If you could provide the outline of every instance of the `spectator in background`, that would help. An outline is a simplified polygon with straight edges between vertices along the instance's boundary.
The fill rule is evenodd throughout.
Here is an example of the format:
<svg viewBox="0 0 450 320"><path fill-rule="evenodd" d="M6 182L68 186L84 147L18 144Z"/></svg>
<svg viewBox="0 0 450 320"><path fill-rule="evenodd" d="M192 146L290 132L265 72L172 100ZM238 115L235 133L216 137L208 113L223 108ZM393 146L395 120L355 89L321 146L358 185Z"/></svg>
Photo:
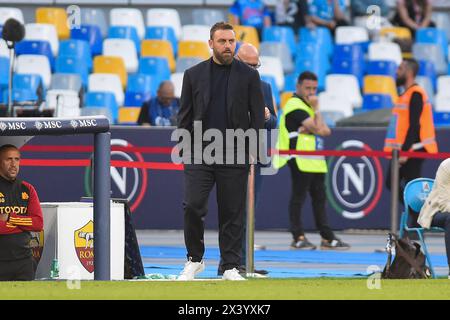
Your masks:
<svg viewBox="0 0 450 320"><path fill-rule="evenodd" d="M398 26L405 27L411 30L412 35L415 36L415 31L420 28L435 27L435 23L431 21L432 13L432 7L431 0L397 0L397 12L393 20L393 24Z"/></svg>
<svg viewBox="0 0 450 320"><path fill-rule="evenodd" d="M344 5L343 5L342 1L336 0L310 0L308 9L310 18L312 23L316 26L321 26L326 27L334 33L336 27L350 25L346 18L343 12Z"/></svg>
<svg viewBox="0 0 450 320"><path fill-rule="evenodd" d="M368 8L372 6L378 6L380 9L379 13L381 17L386 17L389 13L389 7L386 2L386 0L351 0L351 12L352 18L359 17L363 17L372 14L371 10L368 13Z"/></svg>
<svg viewBox="0 0 450 320"><path fill-rule="evenodd" d="M232 15L231 24L236 25L241 25L254 27L258 30L259 34L263 28L263 27L267 27L272 25L271 13L267 7L262 0L236 0L230 9L230 14Z"/></svg>
<svg viewBox="0 0 450 320"><path fill-rule="evenodd" d="M163 81L160 85L157 92L157 96L144 103L141 109L138 120L138 125L165 126L176 126L176 118L179 107L179 99L175 97L174 90L174 84L170 81Z"/></svg>
<svg viewBox="0 0 450 320"><path fill-rule="evenodd" d="M307 0L278 0L276 4L275 15L275 20L277 25L284 26L290 26L296 34L299 28L307 26L311 27L312 25L309 19L308 12L308 7Z"/></svg>

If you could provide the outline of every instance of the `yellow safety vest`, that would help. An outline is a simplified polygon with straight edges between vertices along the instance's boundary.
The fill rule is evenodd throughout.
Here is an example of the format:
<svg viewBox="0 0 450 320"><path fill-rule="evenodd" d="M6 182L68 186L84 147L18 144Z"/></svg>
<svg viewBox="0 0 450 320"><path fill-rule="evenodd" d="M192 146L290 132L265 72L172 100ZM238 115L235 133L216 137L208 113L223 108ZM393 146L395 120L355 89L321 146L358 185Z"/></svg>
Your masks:
<svg viewBox="0 0 450 320"><path fill-rule="evenodd" d="M296 110L302 110L307 112L313 119L315 115L314 110L305 103L299 97L293 97L289 99L284 108L283 113L280 118L278 141L277 139L276 149L285 151L290 150L290 139L297 138L296 150L301 151L314 151L323 149L323 139L313 134L301 134L297 132L288 132L286 125L286 116L290 113ZM300 155L295 157L297 165L300 171L314 173L327 173L327 164L324 156L308 155ZM275 155L273 159L273 166L278 169L284 166L292 156L286 155Z"/></svg>

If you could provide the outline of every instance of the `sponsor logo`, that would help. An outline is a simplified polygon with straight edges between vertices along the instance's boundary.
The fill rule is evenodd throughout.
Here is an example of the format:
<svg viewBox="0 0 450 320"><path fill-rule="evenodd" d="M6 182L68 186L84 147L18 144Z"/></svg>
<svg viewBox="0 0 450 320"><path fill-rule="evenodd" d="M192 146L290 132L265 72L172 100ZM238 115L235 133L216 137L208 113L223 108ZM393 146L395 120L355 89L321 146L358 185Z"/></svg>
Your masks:
<svg viewBox="0 0 450 320"><path fill-rule="evenodd" d="M78 119L76 120L71 120L70 122L71 126L75 129L79 127L81 128L88 127L95 127L98 125L96 119L84 119L82 120Z"/></svg>
<svg viewBox="0 0 450 320"><path fill-rule="evenodd" d="M42 129L43 125L41 122L37 121L36 120L35 125L36 129L40 131Z"/></svg>
<svg viewBox="0 0 450 320"><path fill-rule="evenodd" d="M15 121L17 122L10 122L4 123L6 122L0 122L0 130L3 132L8 129L9 130L26 130L26 124L25 122L21 122Z"/></svg>
<svg viewBox="0 0 450 320"><path fill-rule="evenodd" d="M7 128L7 126L4 122L0 122L0 129L3 133Z"/></svg>
<svg viewBox="0 0 450 320"><path fill-rule="evenodd" d="M75 130L78 126L78 122L75 120L71 120L70 123L71 125Z"/></svg>
<svg viewBox="0 0 450 320"><path fill-rule="evenodd" d="M32 255L37 265L41 259L44 245L44 232L43 230L40 232L31 232L31 237L30 242L29 244L32 251Z"/></svg>
<svg viewBox="0 0 450 320"><path fill-rule="evenodd" d="M28 200L29 199L29 195L25 192L22 192L22 200Z"/></svg>
<svg viewBox="0 0 450 320"><path fill-rule="evenodd" d="M0 207L0 213L3 214L16 214L25 215L27 212L27 207L19 206L2 206L4 207Z"/></svg>
<svg viewBox="0 0 450 320"><path fill-rule="evenodd" d="M94 225L92 220L91 220L79 229L74 231L74 243L76 254L80 262L86 270L90 273L94 272L94 235L93 231Z"/></svg>
<svg viewBox="0 0 450 320"><path fill-rule="evenodd" d="M334 209L344 217L348 219L358 219L366 217L374 208L381 196L383 179L381 165L377 158L369 158L364 156L360 158L341 156L343 157L331 157L328 162L329 172L327 176L327 198ZM347 140L335 149L340 150L346 150L346 149L370 151L373 150L369 146L358 140Z"/></svg>

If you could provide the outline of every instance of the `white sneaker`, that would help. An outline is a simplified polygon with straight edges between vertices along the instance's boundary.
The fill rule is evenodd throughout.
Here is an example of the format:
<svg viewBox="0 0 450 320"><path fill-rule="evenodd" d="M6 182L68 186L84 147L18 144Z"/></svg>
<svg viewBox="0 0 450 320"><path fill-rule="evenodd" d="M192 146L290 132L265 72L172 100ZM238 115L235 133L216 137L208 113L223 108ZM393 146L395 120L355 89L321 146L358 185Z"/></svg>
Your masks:
<svg viewBox="0 0 450 320"><path fill-rule="evenodd" d="M240 275L237 269L235 268L227 270L223 273L222 279L224 280L239 281L245 281L246 279Z"/></svg>
<svg viewBox="0 0 450 320"><path fill-rule="evenodd" d="M177 280L184 281L188 281L193 280L196 275L204 271L205 267L205 262L204 264L203 260L200 262L193 262L190 258L185 264L184 268Z"/></svg>

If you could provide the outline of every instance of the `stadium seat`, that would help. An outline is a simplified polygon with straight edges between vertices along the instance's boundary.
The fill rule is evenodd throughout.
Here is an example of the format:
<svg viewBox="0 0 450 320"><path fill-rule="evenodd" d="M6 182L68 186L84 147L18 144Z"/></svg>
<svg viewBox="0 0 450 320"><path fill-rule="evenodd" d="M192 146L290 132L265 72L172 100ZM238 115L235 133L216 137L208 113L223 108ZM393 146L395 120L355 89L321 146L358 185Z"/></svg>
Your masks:
<svg viewBox="0 0 450 320"><path fill-rule="evenodd" d="M136 47L132 41L128 39L105 39L103 42L103 56L114 56L122 58L125 65L126 73L135 73L138 68L138 55L136 51Z"/></svg>
<svg viewBox="0 0 450 320"><path fill-rule="evenodd" d="M439 11L434 11L432 14L432 21L435 22L437 28L444 30L447 36L447 39L450 39L450 18L447 12L442 11L438 12Z"/></svg>
<svg viewBox="0 0 450 320"><path fill-rule="evenodd" d="M437 82L437 94L439 94L450 93L450 76L446 75L438 77Z"/></svg>
<svg viewBox="0 0 450 320"><path fill-rule="evenodd" d="M296 86L299 74L300 73L295 72L290 74L285 75L285 84L284 91L293 92L296 90Z"/></svg>
<svg viewBox="0 0 450 320"><path fill-rule="evenodd" d="M42 81L40 76L36 74L15 74L13 77L13 100L18 102L31 101L40 102L44 100L44 93Z"/></svg>
<svg viewBox="0 0 450 320"><path fill-rule="evenodd" d="M325 91L332 95L342 95L348 97L351 103L353 108L360 108L362 105L362 98L359 84L357 78L353 75L331 74L326 76L325 83Z"/></svg>
<svg viewBox="0 0 450 320"><path fill-rule="evenodd" d="M41 55L46 56L48 59L52 70L54 69L55 61L49 42L45 41L31 40L24 40L17 43L15 47L15 52L17 56L24 54Z"/></svg>
<svg viewBox="0 0 450 320"><path fill-rule="evenodd" d="M395 81L392 77L386 76L372 75L368 75L364 77L364 89L363 87L364 94L386 94L391 95L392 101L396 101L398 96Z"/></svg>
<svg viewBox="0 0 450 320"><path fill-rule="evenodd" d="M60 49L59 56L71 57L83 60L91 71L93 64L89 43L87 41L75 39L68 39L70 40L65 40L60 43Z"/></svg>
<svg viewBox="0 0 450 320"><path fill-rule="evenodd" d="M333 60L335 59L340 60L344 60L359 61L364 62L364 53L363 46L359 44L342 44L338 45L335 45L333 55Z"/></svg>
<svg viewBox="0 0 450 320"><path fill-rule="evenodd" d="M113 123L117 123L118 115L118 107L116 99L113 93L109 92L101 91L90 91L86 93L85 98L84 109L95 107L100 107L107 108L110 112L112 116Z"/></svg>
<svg viewBox="0 0 450 320"><path fill-rule="evenodd" d="M433 44L417 43L413 43L413 55L416 60L425 60L434 63L436 72L439 75L443 75L448 73L448 67L447 62L442 49L440 45Z"/></svg>
<svg viewBox="0 0 450 320"><path fill-rule="evenodd" d="M19 105L21 106L26 105L30 105L34 108L38 107L37 105L40 101L39 102L39 98L36 93L32 91L27 89L23 89L13 88L11 92L12 92L12 101L13 105ZM8 101L9 93L8 95L8 90L4 90L3 93L3 101L7 103Z"/></svg>
<svg viewBox="0 0 450 320"><path fill-rule="evenodd" d="M436 227L430 227L428 230L419 226L413 227L408 226L408 215L414 215L413 220L417 221L417 216L421 209L425 201L432 189L434 184L434 180L429 178L417 178L407 183L403 191L404 210L401 217L400 224L399 237L402 238L405 232L415 232L419 238L420 244L424 252L428 266L430 269L432 277L437 278L431 263L431 258L424 240L424 232L433 233L439 232L441 233L446 231L444 229Z"/></svg>
<svg viewBox="0 0 450 320"><path fill-rule="evenodd" d="M177 56L178 54L178 41L177 39L173 28L169 26L148 26L150 27L146 27L146 32L145 39L167 40L168 41L172 44L173 52L174 50L174 55Z"/></svg>
<svg viewBox="0 0 450 320"><path fill-rule="evenodd" d="M46 96L46 100L45 109L48 110L49 109L54 110L53 117L76 117L80 116L80 100L79 95L77 91L69 90L63 90L59 89L57 90L48 90Z"/></svg>
<svg viewBox="0 0 450 320"><path fill-rule="evenodd" d="M208 44L208 40L210 39L210 27L203 25L194 25L190 24L188 25L183 25L182 28L181 39L179 40L188 41L203 41Z"/></svg>
<svg viewBox="0 0 450 320"><path fill-rule="evenodd" d="M380 75L389 76L395 79L396 79L396 75L398 67L396 63L392 61L374 60L373 61L369 61L367 64L367 75Z"/></svg>
<svg viewBox="0 0 450 320"><path fill-rule="evenodd" d="M362 61L354 60L339 60L333 59L331 70L331 74L343 74L354 75L358 80L360 86L362 86L364 74L364 65Z"/></svg>
<svg viewBox="0 0 450 320"><path fill-rule="evenodd" d="M431 62L426 60L420 60L419 62L418 60L419 66L418 76L424 76L429 78L430 79L433 86L433 90L436 91L437 83L437 77L435 69L434 63Z"/></svg>
<svg viewBox="0 0 450 320"><path fill-rule="evenodd" d="M233 28L235 32L236 36L236 39L238 42L249 43L253 45L259 50L259 47L260 43L258 33L256 29L256 28L250 26L234 25Z"/></svg>
<svg viewBox="0 0 450 320"><path fill-rule="evenodd" d="M281 26L271 26L263 29L262 38L263 42L280 42L286 44L290 52L292 57L295 57L296 53L296 41L294 32L291 27Z"/></svg>
<svg viewBox="0 0 450 320"><path fill-rule="evenodd" d="M382 94L364 94L363 97L363 103L362 108L365 112L366 111L377 109L387 108L391 108L393 107L393 103L392 98L390 95Z"/></svg>
<svg viewBox="0 0 450 320"><path fill-rule="evenodd" d="M174 85L175 91L175 97L181 97L182 88L184 73L172 73L170 79Z"/></svg>
<svg viewBox="0 0 450 320"><path fill-rule="evenodd" d="M35 15L35 19L36 23L49 24L54 25L59 39L68 39L70 36L70 32L68 24L68 17L65 8L45 7L40 7L36 9Z"/></svg>
<svg viewBox="0 0 450 320"><path fill-rule="evenodd" d="M119 107L118 120L118 124L121 125L136 125L138 120L141 108L139 107L121 107L120 109Z"/></svg>
<svg viewBox="0 0 450 320"><path fill-rule="evenodd" d="M140 10L136 8L113 8L110 12L110 26L127 26L134 27L137 31L138 37L142 40L145 35L145 25L144 21L143 16Z"/></svg>
<svg viewBox="0 0 450 320"><path fill-rule="evenodd" d="M434 110L438 112L450 112L450 93L444 93L440 94L437 94L435 100L435 106Z"/></svg>
<svg viewBox="0 0 450 320"><path fill-rule="evenodd" d="M137 54L138 53L140 52L141 44L141 40L138 35L137 29L133 26L111 26L108 30L108 38L113 39L127 39L131 40L134 44L136 49Z"/></svg>
<svg viewBox="0 0 450 320"><path fill-rule="evenodd" d="M125 91L124 107L141 107L144 102L149 100L151 97L150 93L132 92L127 91L126 93Z"/></svg>
<svg viewBox="0 0 450 320"><path fill-rule="evenodd" d="M312 59L298 59L297 57L296 61L295 72L298 76L299 75L304 72L307 71L313 72L318 78L318 89L319 91L323 91L325 87L325 79L327 72L325 68L324 64L320 63L320 60ZM284 90L289 90L286 88L284 88Z"/></svg>
<svg viewBox="0 0 450 320"><path fill-rule="evenodd" d="M368 59L370 61L378 60L393 61L398 65L400 65L403 59L402 54L400 47L397 43L387 42L373 42L369 44Z"/></svg>
<svg viewBox="0 0 450 320"><path fill-rule="evenodd" d="M444 112L434 111L433 114L433 121L435 126L438 127L450 127L450 112Z"/></svg>
<svg viewBox="0 0 450 320"><path fill-rule="evenodd" d="M52 76L52 82L51 80L50 90L69 90L77 92L81 92L79 91L82 90L83 86L82 81L80 75L76 74L54 73Z"/></svg>
<svg viewBox="0 0 450 320"><path fill-rule="evenodd" d="M295 67L289 50L285 43L277 42L261 42L259 52L261 56L269 56L279 58L282 63L283 71L285 73L289 73L293 72Z"/></svg>
<svg viewBox="0 0 450 320"><path fill-rule="evenodd" d="M160 82L161 82L159 76L152 76L152 75L136 73L129 76L127 88L127 92L132 92L145 94L149 94L152 96L156 95L157 90Z"/></svg>
<svg viewBox="0 0 450 320"><path fill-rule="evenodd" d="M353 109L352 102L348 95L343 95L342 93L330 92L327 91L319 93L319 105L321 112L328 111L333 111L340 112L343 117L348 117L353 115ZM337 118L336 121L341 119Z"/></svg>
<svg viewBox="0 0 450 320"><path fill-rule="evenodd" d="M153 76L157 76L161 81L170 79L170 69L166 58L158 57L142 57L139 62L139 66L138 73L151 75Z"/></svg>
<svg viewBox="0 0 450 320"><path fill-rule="evenodd" d="M127 72L123 58L115 56L95 56L93 64L93 72L96 73L106 74L109 73L118 75L120 79L123 88L125 88L127 84Z"/></svg>
<svg viewBox="0 0 450 320"><path fill-rule="evenodd" d="M167 59L171 72L175 72L176 64L173 51L172 46L170 42L165 40L143 40L141 44L141 57L153 56L156 57L162 57Z"/></svg>
<svg viewBox="0 0 450 320"><path fill-rule="evenodd" d="M22 24L24 24L24 18L22 10L20 8L6 7L1 7L0 10L0 25L4 25L6 21L10 18L12 18L18 21Z"/></svg>
<svg viewBox="0 0 450 320"><path fill-rule="evenodd" d="M444 56L447 57L448 55L448 43L447 36L444 30L439 29L435 28L421 28L416 31L416 43L422 43L435 44L439 45L442 49L444 53Z"/></svg>
<svg viewBox="0 0 450 320"><path fill-rule="evenodd" d="M380 36L385 37L389 37L391 40L396 38L398 39L402 39L411 40L412 38L411 32L408 28L404 27L385 27L380 29Z"/></svg>
<svg viewBox="0 0 450 320"><path fill-rule="evenodd" d="M1 77L0 78L0 91L1 93L2 89L7 88L9 83L9 76L10 60L9 58L1 56L0 59L0 74L4 75Z"/></svg>
<svg viewBox="0 0 450 320"><path fill-rule="evenodd" d="M205 60L210 58L211 54L209 46L204 42L200 41L180 41L178 44L178 57L196 57Z"/></svg>
<svg viewBox="0 0 450 320"><path fill-rule="evenodd" d="M147 14L146 27L153 26L163 26L172 27L174 31L175 35L178 40L181 38L181 25L179 13L176 9L160 8L153 9L148 9Z"/></svg>
<svg viewBox="0 0 450 320"><path fill-rule="evenodd" d="M267 82L270 86L272 90L272 95L275 100L276 105L279 106L281 102L280 94L280 90L279 90L276 82L276 78L272 75L266 74L261 74L261 80Z"/></svg>
<svg viewBox="0 0 450 320"><path fill-rule="evenodd" d="M329 57L333 54L333 41L331 33L329 29L324 27L317 27L312 29L305 27L301 27L299 30L299 42L313 42L318 43L324 46L325 51Z"/></svg>
<svg viewBox="0 0 450 320"><path fill-rule="evenodd" d="M93 56L100 55L102 52L102 41L103 41L101 32L99 27L94 25L81 25L79 29L71 29L71 38L74 39L84 40L88 42L90 46L91 54Z"/></svg>
<svg viewBox="0 0 450 320"><path fill-rule="evenodd" d="M108 25L106 16L104 10L100 8L87 8L83 7L82 9L81 7L81 24L83 25L87 25L94 26L98 27L101 35L101 38L105 38L107 35L108 29Z"/></svg>
<svg viewBox="0 0 450 320"><path fill-rule="evenodd" d="M4 57L9 58L10 56L10 51L7 46L6 41L2 39L0 39L0 57Z"/></svg>
<svg viewBox="0 0 450 320"><path fill-rule="evenodd" d="M280 98L280 109L283 109L289 99L293 96L294 92L292 91L285 91L281 93Z"/></svg>
<svg viewBox="0 0 450 320"><path fill-rule="evenodd" d="M423 88L424 88L428 96L428 99L431 104L434 105L435 101L435 97L433 85L431 79L425 76L416 76L415 82Z"/></svg>
<svg viewBox="0 0 450 320"><path fill-rule="evenodd" d="M365 28L354 26L340 26L336 28L335 43L336 45L351 44L359 43L360 45L365 44L369 42L369 35L367 29Z"/></svg>
<svg viewBox="0 0 450 320"><path fill-rule="evenodd" d="M208 26L209 28L213 26L216 22L223 21L225 21L225 16L221 10L214 9L208 8L197 8L191 10L192 20L194 24L203 25Z"/></svg>
<svg viewBox="0 0 450 320"><path fill-rule="evenodd" d="M258 70L261 76L263 75L267 75L272 76L274 77L276 81L276 85L279 91L283 91L284 89L284 76L282 63L280 59L275 57L265 56L260 56L261 67Z"/></svg>
<svg viewBox="0 0 450 320"><path fill-rule="evenodd" d="M47 57L39 55L27 55L23 54L25 55L21 55L17 58L16 73L19 74L36 74L41 76L43 82L44 88L49 88L51 81L51 74L52 76L50 64Z"/></svg>
<svg viewBox="0 0 450 320"><path fill-rule="evenodd" d="M53 56L57 57L59 50L59 41L56 29L54 25L48 24L29 23L25 25L25 36L24 40L32 40L45 41L49 42L52 50Z"/></svg>
<svg viewBox="0 0 450 320"><path fill-rule="evenodd" d="M114 94L116 100L115 100L118 106L123 106L124 100L124 93L120 79L120 77L116 74L111 74L95 73L89 75L88 82L88 92L110 92Z"/></svg>
<svg viewBox="0 0 450 320"><path fill-rule="evenodd" d="M187 69L203 61L204 60L200 58L190 57L180 57L182 58L178 58L176 62L176 68L175 72L183 72Z"/></svg>
<svg viewBox="0 0 450 320"><path fill-rule="evenodd" d="M56 59L55 66L55 73L72 74L76 74L80 76L83 86L86 87L88 83L89 68L84 60L78 58L66 56L61 56Z"/></svg>

